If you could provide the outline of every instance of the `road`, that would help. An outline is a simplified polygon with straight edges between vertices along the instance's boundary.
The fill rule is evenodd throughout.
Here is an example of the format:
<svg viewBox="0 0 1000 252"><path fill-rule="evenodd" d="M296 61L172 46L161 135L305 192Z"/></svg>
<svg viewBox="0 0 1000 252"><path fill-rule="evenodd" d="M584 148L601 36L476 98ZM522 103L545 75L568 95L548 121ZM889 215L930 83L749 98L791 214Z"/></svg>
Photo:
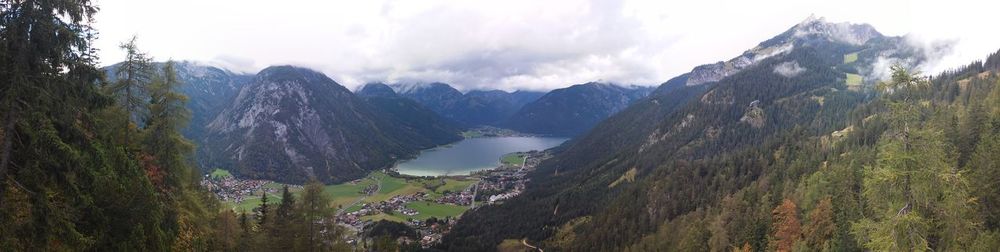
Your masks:
<svg viewBox="0 0 1000 252"><path fill-rule="evenodd" d="M527 242L526 238L524 238L521 240L523 245L531 248L534 249L538 250L540 252L544 252L544 250L542 249L529 244Z"/></svg>

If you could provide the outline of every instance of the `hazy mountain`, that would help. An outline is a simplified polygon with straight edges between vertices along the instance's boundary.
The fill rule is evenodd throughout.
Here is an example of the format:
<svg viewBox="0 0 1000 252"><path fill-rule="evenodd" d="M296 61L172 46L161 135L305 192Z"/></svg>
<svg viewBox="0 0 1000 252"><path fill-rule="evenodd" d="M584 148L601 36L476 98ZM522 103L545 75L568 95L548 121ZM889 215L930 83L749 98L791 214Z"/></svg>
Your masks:
<svg viewBox="0 0 1000 252"><path fill-rule="evenodd" d="M206 145L206 161L210 166L228 168L239 176L247 178L264 178L284 182L301 183L313 178L326 182L338 182L363 176L372 170L389 166L398 159L414 155L419 150L459 139L457 131L452 128L435 126L425 127L418 122L407 120L397 120L393 113L380 110L321 73L307 69L289 66L275 66L264 69L256 75L252 82L244 87L231 105L226 108L209 124Z"/></svg>
<svg viewBox="0 0 1000 252"><path fill-rule="evenodd" d="M699 66L692 71L665 82L648 97L635 102L560 149L554 157L540 164L524 194L499 206L486 206L466 214L446 238L444 248L452 250L492 249L503 239L527 238L541 243L546 250L589 251L618 251L649 243L652 247L681 246L668 240L651 238L653 234L700 235L694 228L703 228L716 219L678 224L671 222L682 216L706 214L705 209L718 209L721 198L739 191L763 187L779 172L770 167L789 162L789 152L805 146L820 146L821 140L864 119L866 115L855 115L855 109L868 101L875 76L891 62L912 66L925 60L920 49L910 47L901 37L884 37L868 25L838 24L812 18L728 61ZM745 228L750 233L755 226L722 223L723 228ZM811 170L821 166L821 162L810 159L807 167ZM751 236L738 230L729 235ZM770 217L771 208L764 207L764 216ZM534 104L544 104L551 93ZM705 249L704 244L694 243L693 248ZM555 113L530 118L554 117ZM697 238L675 238L700 241L702 235ZM522 111L533 109L534 105L527 105ZM565 99L581 103L585 99ZM751 202L761 202L759 198L750 198ZM619 104L624 98L612 99Z"/></svg>
<svg viewBox="0 0 1000 252"><path fill-rule="evenodd" d="M611 115L625 108L631 103L648 95L652 88L635 86L625 87L611 84L591 82L551 91L537 100L526 105L505 121L504 126L521 132L550 135L573 136L584 132Z"/></svg>
<svg viewBox="0 0 1000 252"><path fill-rule="evenodd" d="M398 96L389 86L381 83L371 83L365 85L355 92L359 96L378 110L388 115L401 126L419 135L433 139L440 139L452 141L456 141L462 139L458 133L462 130L458 124L451 120L443 117L420 104L410 99Z"/></svg>
<svg viewBox="0 0 1000 252"><path fill-rule="evenodd" d="M385 84L381 83L368 83L363 86L354 92L359 96L366 97L399 97L397 93L389 86Z"/></svg>
<svg viewBox="0 0 1000 252"><path fill-rule="evenodd" d="M417 83L415 84L398 84L390 85L399 96L411 99L427 107L441 115L466 127L473 127L483 125L498 126L506 119L526 104L542 96L542 92L523 91L509 92L497 90L474 90L463 94L446 83ZM358 90L358 92L378 92L385 93L384 87L380 85L367 85Z"/></svg>

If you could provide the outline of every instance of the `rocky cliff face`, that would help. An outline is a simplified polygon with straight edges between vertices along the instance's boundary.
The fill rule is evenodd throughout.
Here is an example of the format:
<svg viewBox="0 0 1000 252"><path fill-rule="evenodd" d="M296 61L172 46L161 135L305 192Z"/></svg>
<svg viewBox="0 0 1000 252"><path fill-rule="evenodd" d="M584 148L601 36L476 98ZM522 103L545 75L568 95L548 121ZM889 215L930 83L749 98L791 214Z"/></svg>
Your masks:
<svg viewBox="0 0 1000 252"><path fill-rule="evenodd" d="M299 183L312 179L328 182L338 182L362 176L371 170L386 167L399 158L413 155L418 150L458 139L430 139L400 124L389 115L380 111L321 73L307 69L289 66L276 66L261 70L247 86L241 90L231 105L226 108L209 124L206 142L206 160L209 165L228 168L239 176L250 178L266 178L282 182Z"/></svg>

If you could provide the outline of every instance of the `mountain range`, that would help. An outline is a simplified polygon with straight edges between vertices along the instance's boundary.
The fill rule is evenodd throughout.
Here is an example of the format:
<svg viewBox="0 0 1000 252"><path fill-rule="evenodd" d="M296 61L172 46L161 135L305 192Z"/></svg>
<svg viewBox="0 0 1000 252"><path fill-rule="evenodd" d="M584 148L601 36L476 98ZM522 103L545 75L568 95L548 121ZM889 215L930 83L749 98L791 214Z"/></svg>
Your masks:
<svg viewBox="0 0 1000 252"><path fill-rule="evenodd" d="M444 249L458 251L493 249L501 240L526 238L540 243L546 250L589 251L622 251L647 245L664 250L670 241L651 239L658 234L694 235L701 231L670 231L706 224L668 225L680 217L716 211L725 196L765 186L783 186L770 183L775 175L807 168L782 168L804 141L827 139L859 123L865 115L853 109L869 101L878 70L876 62L890 61L911 69L924 61L922 49L913 47L901 37L885 37L866 24L830 23L822 19L811 18L729 60L699 66L662 84L647 97L639 100L556 151L554 157L543 162L531 176L532 183L521 196L500 205L485 206L466 214L445 240ZM741 246L743 242L726 240L724 250ZM766 249L768 244L747 244L755 249ZM822 165L813 161L809 170Z"/></svg>

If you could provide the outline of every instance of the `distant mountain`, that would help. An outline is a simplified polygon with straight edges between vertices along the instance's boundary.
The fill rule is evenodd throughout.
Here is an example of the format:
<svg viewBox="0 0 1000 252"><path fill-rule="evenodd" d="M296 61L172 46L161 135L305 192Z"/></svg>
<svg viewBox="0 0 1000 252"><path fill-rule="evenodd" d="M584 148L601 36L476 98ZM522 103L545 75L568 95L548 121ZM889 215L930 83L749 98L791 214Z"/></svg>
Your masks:
<svg viewBox="0 0 1000 252"><path fill-rule="evenodd" d="M329 183L343 181L363 176L372 170L389 166L399 159L412 156L420 150L460 139L456 129L444 126L424 126L419 120L401 119L393 115L411 110L425 113L411 106L377 106L382 108L391 107L396 109L379 109L324 75L308 69L289 66L274 66L261 70L250 83L243 87L231 105L226 107L209 125L205 144L207 165L228 168L237 175L246 178L262 178L291 183L301 183L313 178ZM427 120L433 118L414 115L416 119Z"/></svg>
<svg viewBox="0 0 1000 252"><path fill-rule="evenodd" d="M453 121L443 117L420 104L412 100L398 96L389 86L381 83L371 83L365 85L357 91L355 93L378 110L388 115L401 126L419 135L433 139L442 139L452 141L457 141L461 139L461 136L455 133L462 131L461 127Z"/></svg>
<svg viewBox="0 0 1000 252"><path fill-rule="evenodd" d="M544 93L528 91L518 91L511 93L498 90L474 90L464 94L447 84L443 83L417 83L415 84L395 84L390 86L399 96L411 99L427 107L448 119L455 121L466 127L472 127L485 125L498 126L507 118L512 115L524 105L541 97ZM368 84L357 92L376 92L376 88L380 92L385 93L384 87L377 85L369 88Z"/></svg>
<svg viewBox="0 0 1000 252"><path fill-rule="evenodd" d="M187 61L175 62L175 70L179 79L182 83L179 91L188 96L187 108L192 111L192 117L189 126L182 131L184 136L195 141L200 144L205 132L205 127L223 108L229 104L241 88L252 79L254 75L236 73L220 68ZM114 79L118 63L105 68L109 77ZM164 62L158 62L153 64L158 70L163 67Z"/></svg>
<svg viewBox="0 0 1000 252"><path fill-rule="evenodd" d="M355 92L358 96L367 97L400 97L390 86L382 83L368 83L363 86Z"/></svg>
<svg viewBox="0 0 1000 252"><path fill-rule="evenodd" d="M885 124L865 124L876 111L864 106L870 99L873 85L892 62L912 67L925 61L927 53L911 46L901 37L885 37L867 25L827 22L821 19L811 18L728 61L699 66L658 86L647 98L640 99L559 149L555 156L538 165L524 194L500 205L484 206L466 214L445 238L441 249L455 251L492 250L501 240L526 238L546 250L584 251L673 250L706 250L710 240L714 249L726 250L747 245L754 250L766 250L772 210L784 192L830 182L811 178L808 174L828 165L824 158L836 160L845 149L830 147L832 137L867 125L869 131L850 138L849 143L868 146ZM586 104L564 105L587 101L586 95L552 101L555 91L519 111L511 123L578 114L561 114L557 112ZM850 221L838 220L836 233L847 237L829 241L832 247L847 241L846 250L851 250ZM838 167L846 171L844 179L853 179L861 163ZM849 193L834 199L845 208L857 203ZM625 97L616 96L598 104L621 104ZM798 184L780 179L810 178L808 183ZM569 127L573 124L552 124L547 127ZM854 181L846 189L860 186ZM871 155L863 151L853 155ZM861 212L853 207L850 214ZM524 125L512 128L524 130Z"/></svg>
<svg viewBox="0 0 1000 252"><path fill-rule="evenodd" d="M537 100L526 105L506 120L503 125L517 131L538 134L566 136L573 136L585 132L598 123L615 113L624 109L631 103L648 95L652 88L635 86L625 87L611 84L591 82L551 91Z"/></svg>
<svg viewBox="0 0 1000 252"><path fill-rule="evenodd" d="M456 120L462 121L469 125L486 125L495 126L499 125L518 110L528 103L537 99L544 94L539 92L517 91L513 93L497 90L484 91L480 90L474 90L466 93L463 100L459 102L453 110L456 115Z"/></svg>
<svg viewBox="0 0 1000 252"><path fill-rule="evenodd" d="M447 118L454 119L458 117L460 111L456 111L457 104L464 99L463 94L458 90L445 83L434 82L434 83L397 84L390 85L399 96L405 97L413 100L425 106L439 114Z"/></svg>

